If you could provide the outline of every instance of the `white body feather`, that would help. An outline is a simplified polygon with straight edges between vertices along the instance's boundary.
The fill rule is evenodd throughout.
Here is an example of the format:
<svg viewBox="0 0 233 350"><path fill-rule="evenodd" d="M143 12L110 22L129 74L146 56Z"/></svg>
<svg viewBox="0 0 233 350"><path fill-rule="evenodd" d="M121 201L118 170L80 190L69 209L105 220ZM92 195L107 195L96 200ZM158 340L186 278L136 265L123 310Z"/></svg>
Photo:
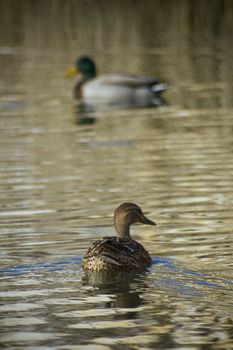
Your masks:
<svg viewBox="0 0 233 350"><path fill-rule="evenodd" d="M99 105L118 106L144 106L161 105L162 102L156 94L166 89L166 84L157 84L154 79L146 77L139 77L123 75L104 75L88 81L84 84L82 89L83 101L84 103L97 106Z"/></svg>

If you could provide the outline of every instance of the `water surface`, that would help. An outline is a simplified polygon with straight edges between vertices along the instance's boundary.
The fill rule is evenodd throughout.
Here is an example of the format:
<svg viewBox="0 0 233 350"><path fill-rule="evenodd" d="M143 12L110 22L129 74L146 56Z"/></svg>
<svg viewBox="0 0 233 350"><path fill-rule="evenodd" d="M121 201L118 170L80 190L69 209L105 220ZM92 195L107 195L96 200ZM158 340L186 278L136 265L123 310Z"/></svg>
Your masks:
<svg viewBox="0 0 233 350"><path fill-rule="evenodd" d="M1 3L1 13L7 14L1 22L5 33L1 39L0 56L1 74L0 97L0 245L1 263L0 318L1 346L6 349L92 349L96 350L119 349L233 349L232 225L233 183L232 140L233 129L231 69L232 65L231 30L231 4L226 1L216 1L206 16L207 2L176 2L177 6L170 6L174 2L147 1L145 7L141 1L134 7L128 2L111 2L112 8L104 1L55 2L19 2L15 8L10 1ZM170 82L170 88L166 95L168 106L156 109L110 110L89 115L87 124L77 112L70 95L74 81L65 81L63 73L79 52L89 53L96 57L101 72L122 71L156 75ZM132 231L133 237L141 242L150 252L153 258L153 266L143 274L115 276L107 280L87 278L81 268L81 258L93 240L102 236L114 234L113 223L113 210L124 201L137 202L149 217L157 223L157 227L136 225ZM17 35L8 28L22 27ZM109 22L95 13L108 14ZM154 11L155 2L160 11ZM10 21L17 12L16 21ZM93 15L89 17L91 5Z"/></svg>

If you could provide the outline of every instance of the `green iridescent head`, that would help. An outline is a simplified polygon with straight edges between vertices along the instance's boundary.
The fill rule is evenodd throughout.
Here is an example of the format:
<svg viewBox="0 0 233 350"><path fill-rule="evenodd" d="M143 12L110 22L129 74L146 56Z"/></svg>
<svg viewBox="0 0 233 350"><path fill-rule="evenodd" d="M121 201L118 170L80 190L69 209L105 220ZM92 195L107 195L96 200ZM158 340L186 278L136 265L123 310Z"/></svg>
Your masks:
<svg viewBox="0 0 233 350"><path fill-rule="evenodd" d="M79 58L75 61L75 62L74 66L69 69L66 73L66 77L71 77L75 74L79 72L82 74L85 79L91 79L95 77L96 75L96 67L92 59L88 57L84 56Z"/></svg>

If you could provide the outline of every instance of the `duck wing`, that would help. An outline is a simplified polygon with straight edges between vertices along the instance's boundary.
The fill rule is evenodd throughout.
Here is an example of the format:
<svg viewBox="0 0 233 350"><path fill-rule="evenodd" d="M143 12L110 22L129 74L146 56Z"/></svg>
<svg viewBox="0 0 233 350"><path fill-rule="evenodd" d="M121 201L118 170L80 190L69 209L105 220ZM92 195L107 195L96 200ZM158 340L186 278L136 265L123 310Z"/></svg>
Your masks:
<svg viewBox="0 0 233 350"><path fill-rule="evenodd" d="M83 261L90 259L94 257L99 257L108 263L121 267L121 266L125 268L134 266L136 268L142 267L142 265L146 266L150 266L151 262L151 259L148 253L141 244L134 240L120 240L115 237L104 237L103 239L95 241L93 245L87 252L83 259Z"/></svg>
<svg viewBox="0 0 233 350"><path fill-rule="evenodd" d="M96 81L99 84L103 86L110 86L123 87L131 89L134 89L147 88L153 93L159 93L168 89L168 84L165 82L159 82L157 79L149 77L139 76L129 75L125 75L121 74L123 75L103 75L97 78Z"/></svg>
<svg viewBox="0 0 233 350"><path fill-rule="evenodd" d="M148 86L149 87L159 83L160 82L156 79L149 77L139 76L129 75L125 75L121 74L123 75L104 75L99 77L98 80L100 80L102 84L109 85L117 85L131 87L135 88Z"/></svg>

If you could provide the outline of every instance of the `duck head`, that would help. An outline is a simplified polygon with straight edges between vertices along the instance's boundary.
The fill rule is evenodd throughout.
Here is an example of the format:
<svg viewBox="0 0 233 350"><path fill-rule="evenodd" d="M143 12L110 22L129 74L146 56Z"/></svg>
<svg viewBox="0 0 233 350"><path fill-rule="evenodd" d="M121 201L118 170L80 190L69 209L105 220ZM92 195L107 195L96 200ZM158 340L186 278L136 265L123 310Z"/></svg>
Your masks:
<svg viewBox="0 0 233 350"><path fill-rule="evenodd" d="M145 216L139 206L133 203L123 203L115 210L114 215L114 223L118 238L121 239L131 239L130 234L130 225L136 223L141 223L149 225L156 225L156 224Z"/></svg>
<svg viewBox="0 0 233 350"><path fill-rule="evenodd" d="M96 75L96 68L95 64L91 58L84 56L77 59L74 64L65 74L65 76L69 78L70 77L74 76L77 73L81 73L85 80L88 80L94 78Z"/></svg>

